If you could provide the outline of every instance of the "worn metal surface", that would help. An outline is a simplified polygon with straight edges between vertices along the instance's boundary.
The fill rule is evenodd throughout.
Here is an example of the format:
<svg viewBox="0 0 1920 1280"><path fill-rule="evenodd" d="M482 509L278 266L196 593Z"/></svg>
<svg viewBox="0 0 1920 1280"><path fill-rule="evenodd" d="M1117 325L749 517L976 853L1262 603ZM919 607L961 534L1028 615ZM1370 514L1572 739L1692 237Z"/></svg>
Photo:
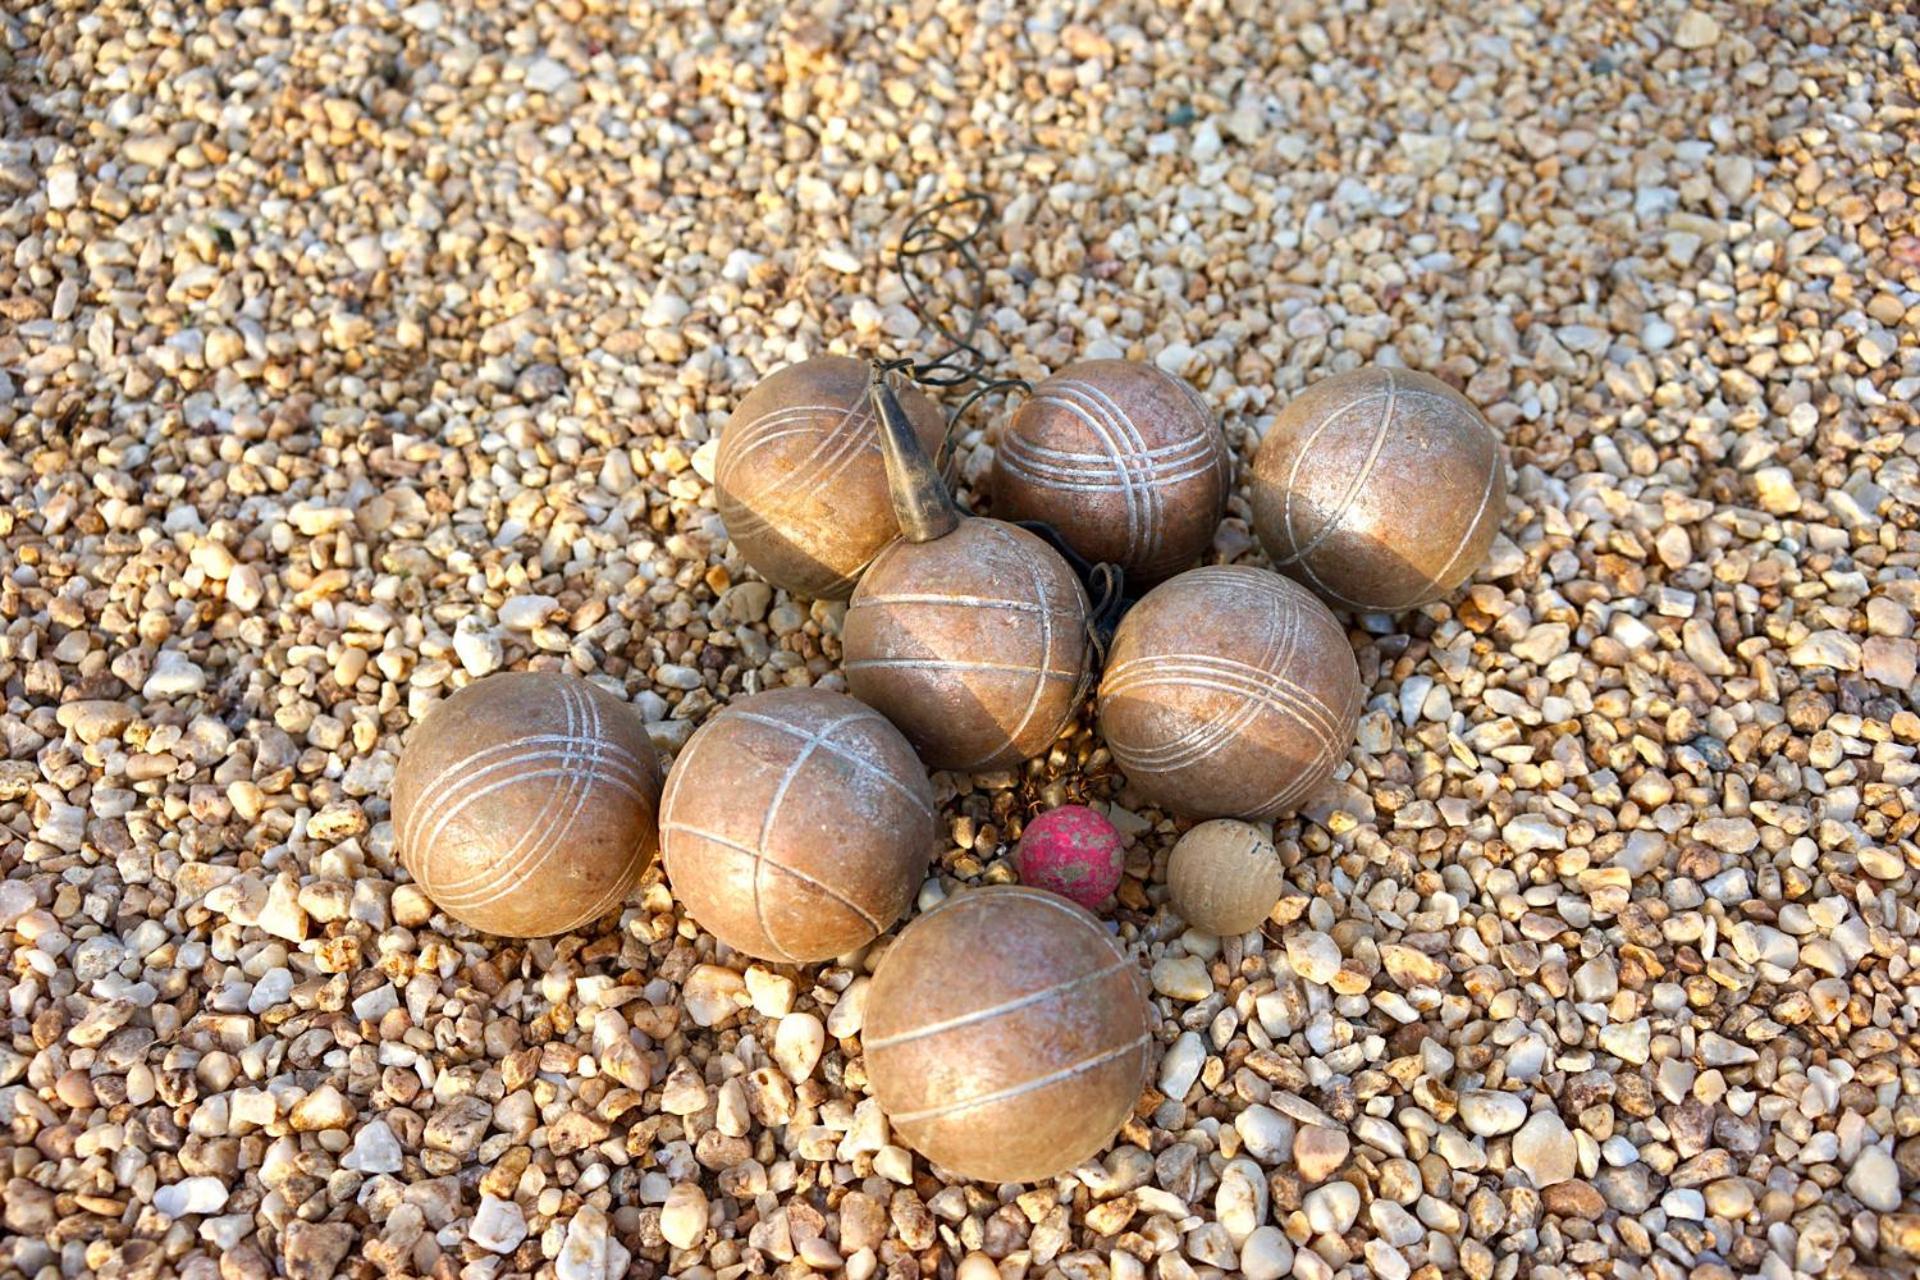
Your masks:
<svg viewBox="0 0 1920 1280"><path fill-rule="evenodd" d="M876 557L853 596L843 626L843 666L850 690L898 725L931 768L978 771L1009 767L1045 751L1077 708L1091 678L1087 594L1064 560L1037 536L1002 521L967 517L950 535L928 543L897 541Z"/></svg>
<svg viewBox="0 0 1920 1280"><path fill-rule="evenodd" d="M1496 432L1468 399L1434 377L1411 370L1370 367L1325 378L1292 399L1278 415L1255 456L1250 491L1256 533L1277 568L1309 586L1330 603L1355 610L1392 612L1412 608L1443 597L1464 582L1484 562L1505 512L1508 481Z"/></svg>
<svg viewBox="0 0 1920 1280"><path fill-rule="evenodd" d="M770 582L804 598L846 599L863 567L897 534L878 428L869 396L870 367L848 357L822 356L780 369L760 381L739 404L721 435L714 475L717 504L729 536L752 566ZM940 408L916 388L903 385L896 394L927 453L937 453L947 425Z"/></svg>
<svg viewBox="0 0 1920 1280"><path fill-rule="evenodd" d="M669 777L661 812L661 840L666 870L674 893L701 926L739 952L784 963L812 963L853 951L889 928L909 906L923 879L936 842L935 808L927 773L903 736L877 712L845 694L815 689L781 689L738 700L708 720L681 751Z"/></svg>
<svg viewBox="0 0 1920 1280"><path fill-rule="evenodd" d="M1053 525L1085 559L1118 563L1132 581L1147 586L1198 562L1211 544L1231 488L1232 462L1222 431L1210 409L1187 383L1145 363L1106 359L1079 362L1041 383L1000 431L992 477L994 514L1008 520L1041 520Z"/></svg>
<svg viewBox="0 0 1920 1280"><path fill-rule="evenodd" d="M1048 1178L1094 1155L1112 1140L1146 1084L1154 1053L1152 1021L1140 972L1091 914L1055 895L1028 888L1001 886L967 891L911 923L884 955L873 977L862 1036L868 1077L896 1135L935 1163L972 1178L996 1183Z"/></svg>
<svg viewBox="0 0 1920 1280"><path fill-rule="evenodd" d="M407 742L394 777L392 819L402 861L437 907L475 928L504 936L531 937L566 932L617 908L655 855L661 772L659 757L634 709L586 680L558 673L516 672L494 675L463 688L436 707Z"/></svg>
<svg viewBox="0 0 1920 1280"><path fill-rule="evenodd" d="M1266 818L1295 808L1327 780L1350 747L1363 696L1356 662L1341 625L1324 605L1298 584L1262 569L1244 566L1215 566L1188 571L1148 593L1124 618L1115 634L1099 693L1099 730L1133 790L1153 802L1188 817Z"/></svg>

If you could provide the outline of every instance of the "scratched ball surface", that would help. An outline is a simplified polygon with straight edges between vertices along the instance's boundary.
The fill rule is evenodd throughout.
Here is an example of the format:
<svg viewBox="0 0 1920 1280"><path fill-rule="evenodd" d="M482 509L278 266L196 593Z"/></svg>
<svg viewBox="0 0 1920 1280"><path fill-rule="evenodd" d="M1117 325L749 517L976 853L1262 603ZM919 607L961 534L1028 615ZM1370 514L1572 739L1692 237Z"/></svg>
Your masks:
<svg viewBox="0 0 1920 1280"><path fill-rule="evenodd" d="M936 840L935 809L927 773L902 735L879 713L843 693L813 689L779 689L738 700L708 719L683 748L669 775L661 813L661 843L670 887L698 923L730 947L753 957L787 963L811 963L854 951L885 931L909 906L922 883Z"/></svg>
<svg viewBox="0 0 1920 1280"><path fill-rule="evenodd" d="M1057 552L1030 532L998 520L967 518L952 532L929 543L896 542L876 557L850 602L842 629L843 666L851 693L876 708L901 729L930 767L978 772L1006 768L1045 752L1078 707L1091 675L1087 592Z"/></svg>
<svg viewBox="0 0 1920 1280"><path fill-rule="evenodd" d="M897 533L876 421L868 397L869 367L857 359L824 355L776 371L758 382L734 411L721 435L713 473L717 502L728 535L754 569L769 582L804 598L845 599L868 563ZM912 386L903 386L896 392L929 456L936 456L945 433L946 421L938 406Z"/></svg>
<svg viewBox="0 0 1920 1280"><path fill-rule="evenodd" d="M1188 384L1148 364L1101 358L1077 363L1041 383L1002 429L996 448L992 490L995 516L1009 520L1038 520L1051 524L1083 558L1120 564L1132 581L1151 584L1198 562L1209 547L1224 512L1232 475L1231 457L1221 428L1207 405Z"/></svg>
<svg viewBox="0 0 1920 1280"><path fill-rule="evenodd" d="M1153 1055L1152 1023L1140 972L1091 914L1055 895L1025 887L999 886L965 891L911 923L880 959L868 994L862 1042L869 1081L899 1139L935 1163L970 1178L995 1182L1031 1181L1052 1176L1094 1155L1111 1141L1145 1087Z"/></svg>
<svg viewBox="0 0 1920 1280"><path fill-rule="evenodd" d="M1124 861L1123 842L1119 832L1105 816L1084 805L1064 805L1040 814L1026 823L1012 858L1022 884L1056 893L1088 909L1094 909L1119 887Z"/></svg>
<svg viewBox="0 0 1920 1280"><path fill-rule="evenodd" d="M1193 569L1152 590L1123 618L1112 643L1098 698L1098 726L1117 764L1136 793L1172 812L1191 817L1269 818L1297 806L1327 781L1351 745L1362 699L1358 668L1341 626L1324 604L1296 582L1247 565Z"/></svg>
<svg viewBox="0 0 1920 1280"><path fill-rule="evenodd" d="M468 685L433 708L406 744L392 784L392 820L403 864L437 907L474 928L505 936L536 937L574 929L618 908L655 855L661 778L660 759L633 707L589 681L557 672L500 673Z"/></svg>
<svg viewBox="0 0 1920 1280"><path fill-rule="evenodd" d="M1355 610L1393 612L1431 603L1456 589L1484 563L1505 512L1508 483L1497 432L1467 398L1432 376L1403 369L1371 367L1324 378L1287 403L1264 438L1254 460L1250 496L1256 533L1277 568L1334 604Z"/></svg>
<svg viewBox="0 0 1920 1280"><path fill-rule="evenodd" d="M1284 874L1274 844L1257 826L1233 819L1216 819L1197 824L1178 840L1168 862L1167 881L1174 910L1189 924L1223 937L1244 934L1264 923L1284 890Z"/></svg>

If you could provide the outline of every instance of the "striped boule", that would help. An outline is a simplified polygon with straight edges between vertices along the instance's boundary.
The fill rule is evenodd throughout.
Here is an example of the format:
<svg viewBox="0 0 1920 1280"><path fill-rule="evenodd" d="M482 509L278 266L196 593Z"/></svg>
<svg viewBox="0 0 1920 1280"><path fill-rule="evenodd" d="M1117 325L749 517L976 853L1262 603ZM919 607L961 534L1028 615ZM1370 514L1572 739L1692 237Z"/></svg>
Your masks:
<svg viewBox="0 0 1920 1280"><path fill-rule="evenodd" d="M1090 682L1087 593L1057 552L1027 530L996 520L967 517L953 533L934 543L896 542L876 559L850 602L843 629L844 668L850 690L898 725L931 767L978 772L1005 768L1044 753L1078 708Z"/></svg>
<svg viewBox="0 0 1920 1280"><path fill-rule="evenodd" d="M716 498L728 535L751 566L767 581L803 598L846 599L865 565L897 534L877 428L868 395L869 365L849 357L821 356L777 370L758 382L735 409L721 435L713 474ZM912 386L902 386L898 397L927 453L935 456L945 435L946 421L938 406Z"/></svg>
<svg viewBox="0 0 1920 1280"><path fill-rule="evenodd" d="M1278 415L1256 454L1249 491L1256 533L1277 568L1308 586L1330 603L1356 611L1393 612L1431 603L1460 587L1485 561L1505 513L1508 481L1498 434L1467 398L1432 376L1405 369L1370 367L1325 378L1291 400Z"/></svg>
<svg viewBox="0 0 1920 1280"><path fill-rule="evenodd" d="M1006 768L1045 751L1076 712L1090 683L1092 654L1087 593L1062 556L1038 536L1007 522L961 515L895 408L883 429L902 538L877 555L850 601L842 630L843 666L851 693L878 709L902 730L930 767L978 772Z"/></svg>
<svg viewBox="0 0 1920 1280"><path fill-rule="evenodd" d="M1100 358L1075 364L1039 384L999 433L992 477L993 512L1002 519L1046 521L1086 560L1118 563L1132 581L1150 585L1198 562L1209 548L1223 514L1232 479L1231 457L1222 430L1208 406L1188 384L1149 364Z"/></svg>
<svg viewBox="0 0 1920 1280"><path fill-rule="evenodd" d="M1147 1081L1153 1057L1152 1020L1139 969L1089 912L1051 893L1024 887L1002 886L965 891L910 924L889 947L876 969L867 998L862 1043L868 1079L898 1139L936 1164L970 1178L995 1182L1031 1181L1051 1177L1097 1154L1125 1122Z"/></svg>
<svg viewBox="0 0 1920 1280"><path fill-rule="evenodd" d="M1172 906L1180 917L1193 926L1223 937L1241 935L1263 924L1284 891L1284 872L1274 845L1259 827L1234 819L1221 818L1200 823L1181 836L1170 856L1166 875Z"/></svg>
<svg viewBox="0 0 1920 1280"><path fill-rule="evenodd" d="M663 859L672 889L697 923L730 947L751 957L785 963L812 963L855 951L891 926L915 899L936 843L936 811L928 775L903 736L879 713L845 694L817 689L779 689L744 698L715 714L689 739L669 774L661 815Z"/></svg>
<svg viewBox="0 0 1920 1280"><path fill-rule="evenodd" d="M1132 791L1162 808L1189 817L1269 818L1299 806L1329 779L1351 745L1363 697L1357 665L1342 628L1326 606L1300 585L1266 571L1248 566L1214 566L1189 571L1152 590L1123 618L1112 643L1098 698L1099 729Z"/></svg>
<svg viewBox="0 0 1920 1280"><path fill-rule="evenodd" d="M620 906L656 853L661 764L641 719L631 706L589 681L555 672L509 672L471 683L436 706L407 742L393 781L392 821L403 864L438 908L478 930L513 937L546 936L580 927Z"/></svg>

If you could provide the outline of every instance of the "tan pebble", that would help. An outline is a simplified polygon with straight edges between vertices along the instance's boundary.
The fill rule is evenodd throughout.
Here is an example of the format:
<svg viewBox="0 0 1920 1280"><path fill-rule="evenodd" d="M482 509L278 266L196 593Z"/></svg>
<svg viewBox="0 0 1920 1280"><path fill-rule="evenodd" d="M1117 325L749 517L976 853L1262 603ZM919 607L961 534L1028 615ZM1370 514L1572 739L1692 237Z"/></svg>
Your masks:
<svg viewBox="0 0 1920 1280"><path fill-rule="evenodd" d="M1325 1126L1308 1124L1302 1125L1295 1135L1293 1153L1295 1165L1302 1179L1310 1184L1319 1183L1329 1177L1344 1164L1351 1148L1351 1143L1346 1133Z"/></svg>
<svg viewBox="0 0 1920 1280"><path fill-rule="evenodd" d="M668 1243L679 1249L689 1249L704 1238L708 1224L709 1203L706 1195L698 1183L679 1183L672 1188L661 1211L660 1222L661 1233Z"/></svg>
<svg viewBox="0 0 1920 1280"><path fill-rule="evenodd" d="M997 1265L989 1255L976 1250L967 1254L961 1261L955 1272L955 1280L1000 1280L1001 1274Z"/></svg>
<svg viewBox="0 0 1920 1280"><path fill-rule="evenodd" d="M394 920L399 925L411 928L427 924L433 913L433 904L421 888L414 884L403 884L395 887L391 901L391 908Z"/></svg>

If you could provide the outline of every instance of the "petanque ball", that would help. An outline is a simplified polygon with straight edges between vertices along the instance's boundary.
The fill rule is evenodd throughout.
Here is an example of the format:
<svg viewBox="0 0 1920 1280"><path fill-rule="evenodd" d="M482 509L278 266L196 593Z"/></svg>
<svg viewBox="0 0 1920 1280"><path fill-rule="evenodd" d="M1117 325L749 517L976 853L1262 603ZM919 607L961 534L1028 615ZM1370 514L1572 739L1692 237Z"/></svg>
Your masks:
<svg viewBox="0 0 1920 1280"><path fill-rule="evenodd" d="M633 707L589 681L560 673L513 672L494 675L466 686L434 707L406 745L393 781L392 821L403 864L438 908L481 931L512 937L544 936L575 929L618 907L655 856L661 771L658 754Z"/></svg>

